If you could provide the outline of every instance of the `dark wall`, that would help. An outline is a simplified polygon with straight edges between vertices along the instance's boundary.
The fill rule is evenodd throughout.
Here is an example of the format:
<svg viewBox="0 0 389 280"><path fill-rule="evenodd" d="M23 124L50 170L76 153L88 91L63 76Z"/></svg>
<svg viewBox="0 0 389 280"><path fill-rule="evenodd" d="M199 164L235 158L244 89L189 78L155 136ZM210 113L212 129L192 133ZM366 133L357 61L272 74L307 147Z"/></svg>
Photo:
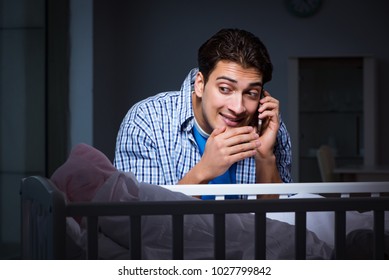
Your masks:
<svg viewBox="0 0 389 280"><path fill-rule="evenodd" d="M377 81L378 137L379 163L389 164L389 132L386 123L389 119L389 113L386 108L389 103L389 86L387 79L389 72L389 38L387 30L389 23L389 1L379 0L367 3L362 0L325 0L320 11L311 18L299 18L291 15L284 6L284 1L250 0L239 1L231 0L216 1L202 0L194 1L178 0L163 1L151 0L135 1L117 0L113 1L94 0L94 72L93 76L94 98L94 111L93 144L113 160L117 132L121 121L127 111L136 101L165 90L179 89L182 81L190 69L196 66L196 53L200 44L219 29L225 27L235 27L247 29L259 36L268 47L274 66L273 79L267 87L275 97L281 101L281 109L284 119L288 126L288 104L289 98L287 85L288 77L288 58L292 56L329 56L372 55L376 57L378 66Z"/></svg>
<svg viewBox="0 0 389 280"><path fill-rule="evenodd" d="M250 17L254 15L249 6L256 1L247 1L236 8L237 3L233 1L199 1L195 3L188 1L128 1L122 0L114 1L94 0L94 140L94 146L105 152L109 158L113 159L116 136L121 121L128 109L136 102L146 97L162 91L179 89L186 75L196 64L197 50L201 43L218 30L224 27L235 27L246 28L254 32L250 26ZM238 13L233 15L235 9ZM247 16L248 20L242 20Z"/></svg>

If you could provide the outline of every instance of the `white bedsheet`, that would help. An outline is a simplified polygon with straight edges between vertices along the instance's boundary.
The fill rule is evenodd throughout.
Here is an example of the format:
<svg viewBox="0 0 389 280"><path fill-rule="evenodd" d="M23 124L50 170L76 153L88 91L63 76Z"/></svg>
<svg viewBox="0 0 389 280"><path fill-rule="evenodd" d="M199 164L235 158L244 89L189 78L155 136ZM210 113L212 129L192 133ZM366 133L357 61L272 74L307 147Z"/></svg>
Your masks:
<svg viewBox="0 0 389 280"><path fill-rule="evenodd" d="M173 192L161 187L137 182L132 173L117 172L111 176L96 194L92 201L106 202L111 201L143 201L192 200L196 199L177 192ZM213 219L211 215L187 215L184 219L184 253L185 259L213 259ZM228 259L254 259L254 223L253 214L247 214L227 214L226 219L226 254ZM172 233L171 218L167 216L150 216L142 218L142 257L146 259L171 259L171 243ZM99 257L106 259L117 258L121 259L130 258L128 251L130 225L127 217L100 217L99 224L102 232L99 237ZM289 224L267 218L267 240L266 249L267 259L294 259L294 227ZM307 232L307 259L327 259L331 257L332 249L312 232ZM78 234L73 236L81 247L85 247L85 234L82 223Z"/></svg>
<svg viewBox="0 0 389 280"><path fill-rule="evenodd" d="M119 172L105 155L96 149L86 144L79 144L73 148L67 161L54 172L51 178L53 182L66 196L69 201L78 202L99 201L103 202L116 201L139 201L188 200L195 199L180 193L176 193L161 187L138 182L132 173ZM184 230L185 258L190 259L207 259L213 257L213 218L209 215L187 215L184 220ZM276 214L268 214L267 227L267 239L266 250L268 259L288 259L294 257L294 219L292 213L280 213ZM129 217L100 217L99 221L102 231L99 235L99 257L109 259L128 259ZM253 258L254 223L252 214L228 214L226 218L227 230L226 234L227 258L234 259L248 259ZM143 257L147 259L171 259L171 222L169 217L153 217L144 217L142 225ZM307 240L307 258L330 258L333 244L333 213L308 213L307 221L308 225ZM349 212L347 216L347 231L351 233L353 229L368 228L372 227L371 213L361 213ZM68 218L67 229L69 235L80 247L85 247L85 233L83 221L79 227L79 219ZM300 194L293 197L318 197L310 194Z"/></svg>
<svg viewBox="0 0 389 280"><path fill-rule="evenodd" d="M322 240L332 247L334 247L334 212L307 212L307 229L313 232ZM346 234L358 229L373 229L373 214L371 211L362 213L354 211L348 211L346 214ZM285 222L294 226L294 213L267 213L267 217L273 219ZM321 198L325 199L324 197L316 194L301 193L282 199L310 198ZM385 228L387 232L389 229L389 214L385 213Z"/></svg>

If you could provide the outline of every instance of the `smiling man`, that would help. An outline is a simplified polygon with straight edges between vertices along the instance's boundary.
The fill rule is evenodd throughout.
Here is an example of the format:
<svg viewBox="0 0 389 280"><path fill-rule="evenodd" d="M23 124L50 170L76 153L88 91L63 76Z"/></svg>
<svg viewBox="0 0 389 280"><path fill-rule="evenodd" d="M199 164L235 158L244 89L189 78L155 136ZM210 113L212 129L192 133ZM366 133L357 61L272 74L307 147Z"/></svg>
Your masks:
<svg viewBox="0 0 389 280"><path fill-rule="evenodd" d="M271 80L273 68L266 48L259 38L244 30L234 29L223 29L207 40L198 50L198 68L191 70L184 81L180 91L164 92L146 99L134 105L125 116L118 133L114 164L119 170L132 171L139 181L159 185L171 184L250 183L291 182L291 147L290 138L286 128L280 117L279 102L264 89L264 85ZM260 132L257 124L261 123Z"/></svg>

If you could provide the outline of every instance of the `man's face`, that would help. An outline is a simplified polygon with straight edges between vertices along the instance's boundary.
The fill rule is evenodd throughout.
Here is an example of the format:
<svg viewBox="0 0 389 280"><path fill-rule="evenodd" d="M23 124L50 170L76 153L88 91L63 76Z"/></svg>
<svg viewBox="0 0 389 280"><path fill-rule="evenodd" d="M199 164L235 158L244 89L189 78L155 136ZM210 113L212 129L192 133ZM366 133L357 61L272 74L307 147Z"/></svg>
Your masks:
<svg viewBox="0 0 389 280"><path fill-rule="evenodd" d="M220 61L210 75L206 85L201 73L198 72L195 83L195 92L198 101L194 108L196 119L201 127L206 133L211 133L215 128L225 126L229 128L244 126L251 124L254 116L257 112L262 88L262 74L258 72L255 68L250 68L246 69L234 62Z"/></svg>

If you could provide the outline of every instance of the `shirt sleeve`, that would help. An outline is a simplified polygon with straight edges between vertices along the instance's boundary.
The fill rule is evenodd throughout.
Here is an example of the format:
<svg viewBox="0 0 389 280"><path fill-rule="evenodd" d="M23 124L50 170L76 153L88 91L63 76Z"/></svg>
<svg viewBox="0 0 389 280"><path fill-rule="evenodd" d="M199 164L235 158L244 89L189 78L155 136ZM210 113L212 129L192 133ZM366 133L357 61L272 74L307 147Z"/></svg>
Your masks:
<svg viewBox="0 0 389 280"><path fill-rule="evenodd" d="M276 162L281 178L284 183L288 183L292 182L291 169L292 165L292 161L291 140L289 134L285 125L281 119L280 127L278 133L274 150L274 153L276 157Z"/></svg>
<svg viewBox="0 0 389 280"><path fill-rule="evenodd" d="M156 140L154 136L152 125L148 120L148 118L143 118L138 115L135 120L134 114L124 119L119 130L116 146L114 164L117 169L126 172L132 171L140 182L147 182L153 184L166 184L160 164L157 148L155 142Z"/></svg>

